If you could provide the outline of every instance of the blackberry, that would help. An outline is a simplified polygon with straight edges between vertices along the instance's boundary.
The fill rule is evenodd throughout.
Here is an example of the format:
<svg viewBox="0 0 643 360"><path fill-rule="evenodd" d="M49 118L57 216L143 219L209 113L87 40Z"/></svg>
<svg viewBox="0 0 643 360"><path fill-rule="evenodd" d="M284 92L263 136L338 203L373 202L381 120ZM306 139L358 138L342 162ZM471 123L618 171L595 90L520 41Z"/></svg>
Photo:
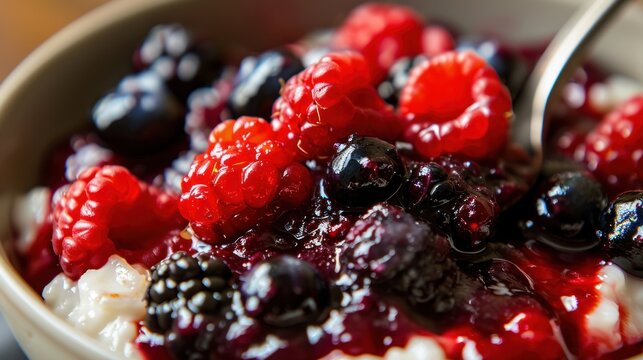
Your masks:
<svg viewBox="0 0 643 360"><path fill-rule="evenodd" d="M296 74L304 70L301 60L297 56L287 49L266 51L257 57L246 57L241 63L228 102L228 106L232 112L233 117L246 116L255 116L267 119L271 118L273 102L279 97L282 84Z"/></svg>
<svg viewBox="0 0 643 360"><path fill-rule="evenodd" d="M597 244L598 240L594 233L602 210L607 204L607 199L600 184L586 172L574 171L555 174L548 178L541 185L533 205L533 215L528 219L520 224L525 235L529 238L534 238L551 246L563 250L581 250L593 247Z"/></svg>
<svg viewBox="0 0 643 360"><path fill-rule="evenodd" d="M411 212L434 225L451 236L452 244L456 250L464 252L477 252L483 250L488 239L493 235L500 211L493 189L486 183L482 169L476 164L472 162L459 160L452 157L440 157L431 162L408 161L407 166L410 175L405 179L401 192L401 203Z"/></svg>
<svg viewBox="0 0 643 360"><path fill-rule="evenodd" d="M107 94L97 102L92 112L91 121L98 135L109 147L117 152L136 155L153 153L179 141L183 135L184 109L178 100L168 91L161 78L152 72L147 71L142 73L125 77L121 82L116 90Z"/></svg>
<svg viewBox="0 0 643 360"><path fill-rule="evenodd" d="M241 294L244 300L245 310L252 317L259 318L267 325L278 327L291 327L301 325L320 320L327 312L331 303L331 292L329 283L322 277L316 269L307 262L286 255L273 258L256 265L245 275L241 290Z"/></svg>
<svg viewBox="0 0 643 360"><path fill-rule="evenodd" d="M416 258L413 265L393 279L390 284L397 292L406 296L408 302L421 310L440 314L452 310L455 304L454 289L458 283L461 273L455 262L448 255L448 248L449 244L446 237L435 236L428 242L424 255Z"/></svg>
<svg viewBox="0 0 643 360"><path fill-rule="evenodd" d="M452 309L455 303L453 289L460 275L457 265L449 258L450 244L446 236L432 229L426 224L416 221L413 216L396 206L383 203L374 206L356 222L349 232L342 256L342 263L345 271L363 277L361 281L372 282L378 288L384 291L392 290L405 297L409 303L421 309L436 313L443 313Z"/></svg>
<svg viewBox="0 0 643 360"><path fill-rule="evenodd" d="M605 250L612 261L628 272L638 277L643 278L643 190L626 192L618 196L601 214L600 223L597 233L602 242L603 249Z"/></svg>
<svg viewBox="0 0 643 360"><path fill-rule="evenodd" d="M378 282L390 279L411 265L417 253L424 251L426 240L431 234L428 225L417 222L410 214L404 212L401 208L385 204L378 204L371 208L367 213L357 220L347 235L345 247L342 256L342 263L347 270L362 274Z"/></svg>
<svg viewBox="0 0 643 360"><path fill-rule="evenodd" d="M385 201L396 193L400 186L405 175L404 166L396 150L395 146L376 138L352 136L347 141L338 145L336 154L332 158L325 177L329 194L332 199L347 205L367 206L380 201Z"/></svg>
<svg viewBox="0 0 643 360"><path fill-rule="evenodd" d="M405 57L400 59L391 66L388 73L388 77L378 85L377 90L381 97L388 103L394 106L396 106L398 102L400 92L408 80L411 69L422 62L426 61L427 59L423 54L415 57Z"/></svg>
<svg viewBox="0 0 643 360"><path fill-rule="evenodd" d="M165 80L169 89L179 98L185 101L192 90L199 87L210 85L220 72L222 67L221 62L216 53L197 46L190 33L182 26L178 24L163 24L153 28L135 53L133 60L135 71L151 69Z"/></svg>
<svg viewBox="0 0 643 360"><path fill-rule="evenodd" d="M176 252L167 259L162 261L151 269L151 282L146 293L147 311L144 324L154 332L164 335L168 346L177 358L206 358L209 352L215 337L215 330L220 330L226 322L235 290L230 269L222 260L207 254L201 254L193 257L183 252Z"/></svg>

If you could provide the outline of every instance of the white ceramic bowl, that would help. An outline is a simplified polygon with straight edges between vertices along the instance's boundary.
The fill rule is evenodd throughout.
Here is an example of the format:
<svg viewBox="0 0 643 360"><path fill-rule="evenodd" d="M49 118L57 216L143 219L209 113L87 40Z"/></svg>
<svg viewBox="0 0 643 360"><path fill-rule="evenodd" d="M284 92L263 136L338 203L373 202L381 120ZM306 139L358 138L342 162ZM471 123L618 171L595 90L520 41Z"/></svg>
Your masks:
<svg viewBox="0 0 643 360"><path fill-rule="evenodd" d="M219 1L197 0L123 0L110 3L77 21L53 37L27 58L3 83L0 88L0 237L3 246L0 250L0 307L23 349L33 359L103 359L116 358L94 340L76 331L46 308L40 298L23 280L12 264L9 231L9 211L12 197L34 186L44 156L54 142L69 134L83 122L92 104L103 92L116 84L119 78L128 72L132 50L154 24L173 21L185 23L197 33L205 34L226 51L265 48L292 40L312 29L336 25L360 0L290 0L276 1L254 0ZM565 0L498 0L476 1L457 0L443 1L409 0L404 2L423 12L429 18L442 19L454 24L468 33L494 34L514 42L528 42L541 41L551 36L565 20L579 1ZM605 66L643 81L643 48L641 41L643 30L643 10L634 6L627 9L596 47L595 55Z"/></svg>

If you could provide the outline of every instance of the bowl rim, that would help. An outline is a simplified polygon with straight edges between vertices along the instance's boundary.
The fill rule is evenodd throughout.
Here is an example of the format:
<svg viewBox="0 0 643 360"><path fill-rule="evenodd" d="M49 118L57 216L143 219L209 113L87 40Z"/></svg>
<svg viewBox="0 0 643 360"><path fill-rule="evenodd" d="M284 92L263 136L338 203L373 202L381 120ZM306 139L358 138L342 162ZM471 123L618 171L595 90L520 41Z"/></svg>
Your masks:
<svg viewBox="0 0 643 360"><path fill-rule="evenodd" d="M138 17L149 11L180 2L187 2L193 0L113 0L97 7L72 22L57 32L34 50L12 70L0 85L0 120L6 118L16 99L30 83L38 79L42 68L51 60L62 56L76 46L80 40L93 37L130 18ZM42 299L26 282L8 258L3 250L0 257L0 297L3 307L2 311L13 310L17 311L19 316L48 334L59 346L66 348L69 353L91 359L120 359L125 358L116 352L105 351L105 346L96 339L80 331L53 312L45 304ZM8 321L9 326L13 329L14 324ZM11 202L12 198L4 199Z"/></svg>

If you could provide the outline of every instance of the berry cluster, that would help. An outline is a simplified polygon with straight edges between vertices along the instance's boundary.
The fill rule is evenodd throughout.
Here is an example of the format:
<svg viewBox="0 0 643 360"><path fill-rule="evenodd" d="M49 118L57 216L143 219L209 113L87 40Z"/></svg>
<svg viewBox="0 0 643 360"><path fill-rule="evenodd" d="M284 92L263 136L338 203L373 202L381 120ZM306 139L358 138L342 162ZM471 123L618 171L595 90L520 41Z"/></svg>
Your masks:
<svg viewBox="0 0 643 360"><path fill-rule="evenodd" d="M494 233L500 209L493 190L484 179L481 168L473 162L459 160L452 157L440 157L431 162L422 162L412 161L407 164L409 175L402 188L402 203L418 216L434 224L452 237L453 246L457 249L464 252L476 252L485 248L487 242Z"/></svg>
<svg viewBox="0 0 643 360"><path fill-rule="evenodd" d="M156 352L159 341L175 358L322 358L337 349L351 355L383 355L390 347L404 347L413 335L439 330L445 344L462 335L473 340L482 357L498 356L498 348L516 358L547 345L543 357L559 358L564 355L552 319L567 319L568 311L559 312L561 298L550 282L559 281L584 306L596 296L596 284L581 283L579 273L596 274L596 265L609 261L640 278L643 265L641 230L643 195L639 189L616 196L616 190L637 189L642 185L643 97L636 96L607 115L594 129L576 138L576 166L556 165L548 155L545 170L536 175L527 154L508 142L512 109L509 87L515 96L524 79L523 58L494 41L457 37L443 26L424 23L418 13L400 5L368 4L358 7L335 32L244 58L238 67L224 68L179 25L156 26L134 55L135 74L127 76L95 105L91 119L95 132L67 159L69 183L54 195L52 247L65 274L75 280L88 270L100 268L113 253L151 269L151 282L145 296L147 312L139 339ZM463 357L466 345L454 340L445 350L449 358ZM563 338L579 331L564 324ZM170 149L171 163L157 153Z"/></svg>

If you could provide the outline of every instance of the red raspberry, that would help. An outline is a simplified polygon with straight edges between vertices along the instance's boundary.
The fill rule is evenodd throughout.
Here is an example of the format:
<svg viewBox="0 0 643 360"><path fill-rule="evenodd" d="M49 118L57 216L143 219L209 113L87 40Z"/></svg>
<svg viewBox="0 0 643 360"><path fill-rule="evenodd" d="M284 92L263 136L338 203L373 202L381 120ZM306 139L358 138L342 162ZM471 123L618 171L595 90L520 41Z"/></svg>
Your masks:
<svg viewBox="0 0 643 360"><path fill-rule="evenodd" d="M400 93L399 111L408 120L405 138L413 144L418 153L426 157L433 157L443 154L459 154L472 159L492 159L498 156L508 141L509 121L512 115L510 95L495 72L481 57L470 51L463 52L447 52L419 65L412 70L408 82Z"/></svg>
<svg viewBox="0 0 643 360"><path fill-rule="evenodd" d="M273 109L273 126L282 141L292 143L299 151L299 157L305 159L324 157L330 156L333 152L333 143L354 133L364 136L374 136L390 141L395 141L401 131L401 126L391 107L382 100L375 89L370 84L370 77L367 64L362 56L354 52L330 53L288 81L282 89L282 95L275 103Z"/></svg>
<svg viewBox="0 0 643 360"><path fill-rule="evenodd" d="M386 77L389 68L398 60L403 57L411 57L422 53L423 22L420 15L413 10L404 6L388 4L366 4L354 9L335 34L331 44L336 48L356 50L364 56L369 65L374 84L378 83Z"/></svg>
<svg viewBox="0 0 643 360"><path fill-rule="evenodd" d="M456 43L454 37L445 27L438 25L429 25L423 31L423 36L422 40L423 46L423 53L430 58L435 56L455 49Z"/></svg>
<svg viewBox="0 0 643 360"><path fill-rule="evenodd" d="M158 247L159 242L165 241L168 234L184 225L177 211L176 198L156 188L139 181L123 167L110 165L101 167L93 167L86 170L64 191L58 192L54 200L54 232L52 240L54 251L58 256L64 273L72 279L78 279L86 270L99 268L105 264L110 255L117 253L130 260L127 255L131 254L139 257L141 250Z"/></svg>
<svg viewBox="0 0 643 360"><path fill-rule="evenodd" d="M584 154L581 150L579 154L583 158L589 170L606 185L610 193L614 194L630 189L643 188L643 94L631 98L605 116L596 128L587 135L584 144Z"/></svg>
<svg viewBox="0 0 643 360"><path fill-rule="evenodd" d="M192 228L201 239L212 241L216 238L216 234L231 235L236 234L260 222L272 219L284 210L297 207L307 200L312 190L312 178L307 168L295 161L296 151L285 143L279 140L268 122L262 119L253 117L241 117L237 121L229 120L218 125L211 133L207 151L196 157L187 176L183 179L182 188L183 193L179 203L179 209L182 215L191 222Z"/></svg>

